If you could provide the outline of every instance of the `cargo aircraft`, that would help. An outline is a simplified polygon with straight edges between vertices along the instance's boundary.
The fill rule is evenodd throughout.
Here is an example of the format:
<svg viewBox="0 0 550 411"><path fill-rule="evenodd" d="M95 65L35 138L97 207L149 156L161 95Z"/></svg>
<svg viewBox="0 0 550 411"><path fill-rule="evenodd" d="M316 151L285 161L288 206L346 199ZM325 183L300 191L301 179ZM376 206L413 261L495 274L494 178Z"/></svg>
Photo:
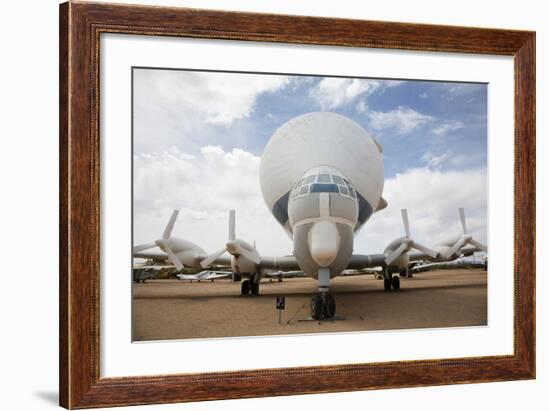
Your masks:
<svg viewBox="0 0 550 411"><path fill-rule="evenodd" d="M382 253L365 255L353 253L355 235L374 213L387 207L387 201L382 197L384 177L381 145L360 126L345 116L327 112L314 112L295 117L280 127L271 138L263 152L260 168L260 184L265 204L293 242L293 255L276 257L261 256L254 245L236 237L235 226L235 210L230 210L228 240L222 249L209 254L192 242L170 237L178 212L173 213L161 238L153 243L134 247L134 257L154 257L144 251L157 245L178 270L185 265L205 269L218 266L228 266L243 279L241 286L241 295L258 295L260 280L267 271L289 272L298 270L318 281L318 293L311 299L311 317L317 320L333 318L336 312L336 302L330 291L330 280L348 269L383 268L384 290L398 290L401 286L399 276L393 274L407 272L410 262L415 260L448 261L476 251L487 251L487 247L473 238L467 231L463 208L458 209L463 233L431 248L418 243L411 237L407 211L401 210L405 235L390 242Z"/></svg>

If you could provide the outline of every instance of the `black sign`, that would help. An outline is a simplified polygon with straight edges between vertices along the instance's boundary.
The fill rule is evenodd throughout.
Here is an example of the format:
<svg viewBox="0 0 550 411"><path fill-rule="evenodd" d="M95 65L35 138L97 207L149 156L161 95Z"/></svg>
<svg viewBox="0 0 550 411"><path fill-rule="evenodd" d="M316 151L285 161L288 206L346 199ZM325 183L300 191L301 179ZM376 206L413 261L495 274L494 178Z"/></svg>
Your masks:
<svg viewBox="0 0 550 411"><path fill-rule="evenodd" d="M285 297L283 296L277 296L276 299L276 309L279 310L284 310L285 308Z"/></svg>

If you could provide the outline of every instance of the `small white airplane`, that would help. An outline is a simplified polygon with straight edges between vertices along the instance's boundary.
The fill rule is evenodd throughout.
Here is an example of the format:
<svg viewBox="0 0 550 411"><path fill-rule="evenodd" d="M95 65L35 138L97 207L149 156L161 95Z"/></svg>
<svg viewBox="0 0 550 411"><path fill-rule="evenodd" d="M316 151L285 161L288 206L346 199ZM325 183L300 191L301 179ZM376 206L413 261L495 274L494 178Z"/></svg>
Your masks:
<svg viewBox="0 0 550 411"><path fill-rule="evenodd" d="M194 274L177 274L176 277L180 280L187 280L191 282L195 281L200 282L203 280L209 280L212 282L217 279L225 279L233 277L233 273L229 271L213 271L210 270L206 271L202 271L198 273Z"/></svg>
<svg viewBox="0 0 550 411"><path fill-rule="evenodd" d="M366 255L353 254L354 236L374 213L388 207L382 195L384 179L381 145L361 127L350 119L339 114L323 112L302 115L288 121L274 133L264 150L260 167L260 183L263 197L272 214L293 241L294 256L261 257L255 247L235 236L235 212L231 209L229 219L229 238L223 249L208 255L198 246L188 241L170 237L178 212L173 213L162 237L154 243L134 247L134 257L144 256L143 251L156 245L166 253L166 257L180 270L184 265L206 268L230 264L232 271L245 278L241 285L241 295L258 294L260 281L267 271L302 271L305 275L318 281L318 294L311 299L311 316L316 320L333 318L336 311L335 300L329 292L331 278L340 275L344 270L383 267L384 288L398 290L400 286L399 276L392 275L408 270L409 262L419 258L446 262L472 250L487 250L486 246L473 239L466 231L463 210L459 211L464 232L452 241L445 242L431 249L411 239L407 211L402 209L405 236L392 241L382 253ZM223 255L227 252L232 256L229 260Z"/></svg>

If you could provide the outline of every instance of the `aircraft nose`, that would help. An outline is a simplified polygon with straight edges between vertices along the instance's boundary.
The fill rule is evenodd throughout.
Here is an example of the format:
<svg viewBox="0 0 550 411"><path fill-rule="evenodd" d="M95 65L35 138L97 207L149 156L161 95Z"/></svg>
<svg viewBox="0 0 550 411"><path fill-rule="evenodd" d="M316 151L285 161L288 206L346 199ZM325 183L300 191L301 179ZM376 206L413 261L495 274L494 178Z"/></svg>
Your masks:
<svg viewBox="0 0 550 411"><path fill-rule="evenodd" d="M309 245L310 253L314 261L321 267L328 267L335 259L339 251L341 238L335 223L328 221L319 221L314 224L309 233Z"/></svg>

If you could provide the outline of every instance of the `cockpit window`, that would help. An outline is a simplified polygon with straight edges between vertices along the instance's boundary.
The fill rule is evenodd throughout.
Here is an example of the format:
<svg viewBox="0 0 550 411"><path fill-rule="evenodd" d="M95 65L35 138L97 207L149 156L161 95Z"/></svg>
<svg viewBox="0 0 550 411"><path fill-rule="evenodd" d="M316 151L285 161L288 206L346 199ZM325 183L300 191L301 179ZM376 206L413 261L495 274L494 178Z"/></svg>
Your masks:
<svg viewBox="0 0 550 411"><path fill-rule="evenodd" d="M311 185L311 189L310 191L311 193L332 192L337 193L339 192L338 187L336 184L321 184L317 183Z"/></svg>
<svg viewBox="0 0 550 411"><path fill-rule="evenodd" d="M345 184L344 183L343 179L341 177L334 175L332 175L332 179L334 183L341 185Z"/></svg>
<svg viewBox="0 0 550 411"><path fill-rule="evenodd" d="M316 175L314 174L300 179L296 184L291 194L292 199L311 193L337 193L342 196L350 198L357 199L357 195L348 180L340 176L327 174L320 174Z"/></svg>

